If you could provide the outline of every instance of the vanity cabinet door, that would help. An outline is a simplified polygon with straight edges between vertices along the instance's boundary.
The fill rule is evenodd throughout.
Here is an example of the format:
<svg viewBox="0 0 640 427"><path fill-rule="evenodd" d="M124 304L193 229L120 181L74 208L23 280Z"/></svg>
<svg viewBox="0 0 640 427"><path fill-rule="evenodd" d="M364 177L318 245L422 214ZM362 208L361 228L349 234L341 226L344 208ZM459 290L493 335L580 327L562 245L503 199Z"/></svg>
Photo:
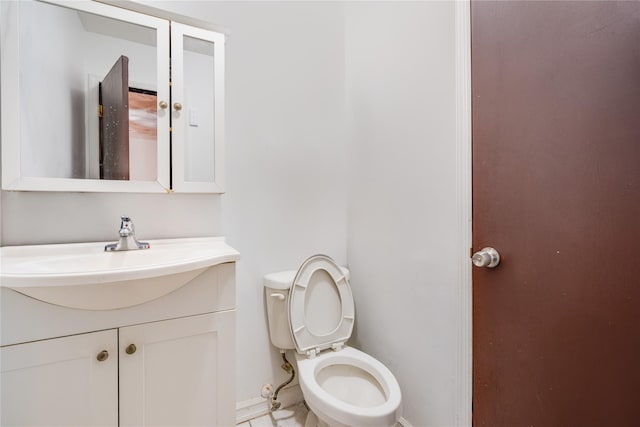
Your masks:
<svg viewBox="0 0 640 427"><path fill-rule="evenodd" d="M24 426L60 425L69 426L115 426L118 422L118 377L117 330L109 330L8 346L0 348L1 372L0 380L1 386L1 425Z"/></svg>
<svg viewBox="0 0 640 427"><path fill-rule="evenodd" d="M205 425L212 426L235 425L235 372L234 311L220 312L120 328L119 332L120 358L120 426L184 426Z"/></svg>

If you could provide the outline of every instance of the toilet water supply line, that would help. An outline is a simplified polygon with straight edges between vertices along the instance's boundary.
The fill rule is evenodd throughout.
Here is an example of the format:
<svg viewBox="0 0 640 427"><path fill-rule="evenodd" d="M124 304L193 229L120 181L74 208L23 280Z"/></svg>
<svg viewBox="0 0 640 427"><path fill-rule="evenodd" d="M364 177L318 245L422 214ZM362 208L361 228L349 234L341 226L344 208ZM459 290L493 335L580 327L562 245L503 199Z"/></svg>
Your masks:
<svg viewBox="0 0 640 427"><path fill-rule="evenodd" d="M279 409L281 405L281 402L277 402L277 398L280 390L292 382L295 377L295 370L293 366L289 362L286 358L285 351L281 351L283 362L284 362L280 367L285 371L291 374L291 377L286 381L278 386L275 391L271 398L271 402L270 411L273 411Z"/></svg>

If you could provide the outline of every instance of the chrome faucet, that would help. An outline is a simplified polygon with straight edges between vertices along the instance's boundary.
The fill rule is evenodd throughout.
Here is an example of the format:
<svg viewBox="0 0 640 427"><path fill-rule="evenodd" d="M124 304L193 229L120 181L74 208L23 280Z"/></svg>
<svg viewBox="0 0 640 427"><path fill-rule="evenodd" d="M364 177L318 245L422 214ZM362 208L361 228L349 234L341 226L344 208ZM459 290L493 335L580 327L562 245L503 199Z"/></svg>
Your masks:
<svg viewBox="0 0 640 427"><path fill-rule="evenodd" d="M144 249L150 248L150 244L146 242L139 242L135 237L134 225L130 217L126 216L121 216L121 221L119 233L120 238L117 243L109 244L105 246L105 251L122 251Z"/></svg>

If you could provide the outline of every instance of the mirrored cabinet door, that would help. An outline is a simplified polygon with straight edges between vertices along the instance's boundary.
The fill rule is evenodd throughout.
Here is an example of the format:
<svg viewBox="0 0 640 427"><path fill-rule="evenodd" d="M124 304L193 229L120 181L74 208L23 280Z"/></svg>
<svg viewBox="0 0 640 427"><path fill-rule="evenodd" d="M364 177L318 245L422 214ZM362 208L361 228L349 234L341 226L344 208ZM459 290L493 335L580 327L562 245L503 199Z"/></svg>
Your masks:
<svg viewBox="0 0 640 427"><path fill-rule="evenodd" d="M223 192L223 158L224 116L223 104L224 94L224 69L223 65L224 49L224 35L185 25L172 22L171 28L172 102L172 184L174 191L218 193Z"/></svg>
<svg viewBox="0 0 640 427"><path fill-rule="evenodd" d="M169 21L91 1L65 2L32 1L2 2L0 13L2 28L2 123L3 189L58 191L127 191L162 192L169 188L169 112L156 107L158 100L169 100Z"/></svg>

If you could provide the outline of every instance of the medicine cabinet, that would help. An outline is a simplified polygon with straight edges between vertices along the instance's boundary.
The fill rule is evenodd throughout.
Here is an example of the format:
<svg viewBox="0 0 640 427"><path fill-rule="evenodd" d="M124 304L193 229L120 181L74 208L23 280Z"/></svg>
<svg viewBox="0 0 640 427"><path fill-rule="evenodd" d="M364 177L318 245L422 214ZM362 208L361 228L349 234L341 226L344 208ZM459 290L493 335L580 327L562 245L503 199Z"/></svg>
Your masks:
<svg viewBox="0 0 640 427"><path fill-rule="evenodd" d="M133 2L119 2L115 5L96 1L23 0L0 2L1 46L1 75L2 189L7 190L40 191L159 192L184 192L223 193L224 109L224 34L190 18L177 17Z"/></svg>

